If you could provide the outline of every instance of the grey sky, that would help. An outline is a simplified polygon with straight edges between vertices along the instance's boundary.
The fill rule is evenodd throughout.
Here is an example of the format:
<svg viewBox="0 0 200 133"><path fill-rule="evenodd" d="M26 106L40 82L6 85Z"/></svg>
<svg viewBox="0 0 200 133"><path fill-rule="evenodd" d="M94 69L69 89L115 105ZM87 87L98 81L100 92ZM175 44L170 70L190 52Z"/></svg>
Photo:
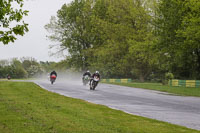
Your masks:
<svg viewBox="0 0 200 133"><path fill-rule="evenodd" d="M24 8L28 10L29 10L29 16L25 17L24 19L29 25L29 31L26 35L22 37L18 37L17 41L14 42L7 45L2 45L4 44L0 43L0 60L3 59L8 59L18 57L16 58L27 57L32 57L38 60L39 61L58 61L62 59L63 59L63 57L55 56L49 56L51 52L51 51L48 46L54 43L47 40L46 35L48 34L44 28L45 24L49 23L50 18L52 15L55 16L57 11L59 10L64 3L69 3L73 0L25 0L25 3Z"/></svg>

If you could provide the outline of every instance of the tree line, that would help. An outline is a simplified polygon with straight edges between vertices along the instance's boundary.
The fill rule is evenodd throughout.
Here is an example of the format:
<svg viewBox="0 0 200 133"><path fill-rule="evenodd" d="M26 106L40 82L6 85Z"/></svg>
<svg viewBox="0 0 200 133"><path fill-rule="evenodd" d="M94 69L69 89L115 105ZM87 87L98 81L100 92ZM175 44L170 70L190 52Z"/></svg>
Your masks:
<svg viewBox="0 0 200 133"><path fill-rule="evenodd" d="M164 79L166 73L174 74L174 78L183 79L200 79L200 0L140 0L74 0L69 4L64 4L61 9L57 11L57 16L52 16L49 23L45 27L49 34L49 39L58 43L61 51L67 50L69 54L65 61L68 66L77 70L99 70L104 77L109 78L129 78L138 79L141 81L153 79Z"/></svg>
<svg viewBox="0 0 200 133"><path fill-rule="evenodd" d="M0 60L0 78L7 78L8 74L11 78L17 78L15 79L22 78L30 78L37 77L42 78L43 76L47 76L47 74L54 70L57 70L57 64L60 64L55 62L51 62L45 61L47 62L41 61L39 62L37 61L33 58L25 57L27 58L23 58L19 59L15 58L10 60Z"/></svg>
<svg viewBox="0 0 200 133"><path fill-rule="evenodd" d="M61 9L57 11L57 16L52 16L51 20L45 27L50 33L48 37L51 41L56 41L60 48L59 52L67 50L69 54L64 61L57 63L53 63L56 68L64 69L68 68L78 71L82 71L88 69L92 71L99 70L103 77L108 78L129 78L138 79L142 81L154 79L164 79L165 75L180 79L200 79L200 0L194 0L135 0L74 0L69 4L64 4ZM23 0L16 0L10 1L2 0L0 3L0 25L3 29L0 30L0 42L7 44L14 41L17 35L24 35L28 30L28 25L22 19L29 12L22 10L23 4ZM1 75L5 75L10 70L16 78L20 74L16 72L24 73L22 77L30 77L32 72L23 66L23 61L16 60L8 65L0 65ZM49 69L48 63L37 63L37 71L44 68ZM12 2L17 2L19 8L15 9ZM14 21L18 23L14 26L9 25Z"/></svg>

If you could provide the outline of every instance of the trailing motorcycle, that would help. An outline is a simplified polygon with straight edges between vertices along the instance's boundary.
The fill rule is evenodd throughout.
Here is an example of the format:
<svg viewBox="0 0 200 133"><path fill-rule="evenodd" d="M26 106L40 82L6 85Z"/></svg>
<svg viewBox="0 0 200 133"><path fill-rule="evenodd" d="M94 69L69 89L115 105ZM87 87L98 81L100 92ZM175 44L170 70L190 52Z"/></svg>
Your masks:
<svg viewBox="0 0 200 133"><path fill-rule="evenodd" d="M7 78L9 81L11 79L10 75L8 75Z"/></svg>
<svg viewBox="0 0 200 133"><path fill-rule="evenodd" d="M87 83L90 81L90 77L88 75L85 75L85 77L84 75L82 79L83 85L89 84Z"/></svg>
<svg viewBox="0 0 200 133"><path fill-rule="evenodd" d="M50 81L52 85L54 83L56 79L56 74L55 76L54 74L50 76Z"/></svg>
<svg viewBox="0 0 200 133"><path fill-rule="evenodd" d="M100 77L94 76L93 80L92 78L91 81L90 86L90 90L95 90L96 86L97 86L100 79L98 78Z"/></svg>

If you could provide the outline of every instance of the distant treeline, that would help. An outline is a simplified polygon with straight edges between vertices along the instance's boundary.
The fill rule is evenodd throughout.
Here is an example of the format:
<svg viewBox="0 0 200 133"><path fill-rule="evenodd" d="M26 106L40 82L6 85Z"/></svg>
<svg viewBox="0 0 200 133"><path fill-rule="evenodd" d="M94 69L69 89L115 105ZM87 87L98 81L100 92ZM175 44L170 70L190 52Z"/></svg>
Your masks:
<svg viewBox="0 0 200 133"><path fill-rule="evenodd" d="M8 74L11 78L25 78L38 77L44 74L46 75L48 73L55 69L56 65L56 63L54 62L41 62L43 61L37 62L35 59L31 58L23 58L20 60L16 59L6 60L0 60L0 78L7 78Z"/></svg>
<svg viewBox="0 0 200 133"><path fill-rule="evenodd" d="M69 56L62 63L69 67L80 71L83 70L99 70L102 75L106 78L127 78L138 79L142 81L155 79L164 79L166 73L170 73L174 75L174 78L183 79L200 79L200 0L134 0L74 0L69 4L64 4L61 9L57 11L57 16L51 18L50 23L45 26L50 35L48 36L50 40L59 42L61 51L66 50L69 52Z"/></svg>

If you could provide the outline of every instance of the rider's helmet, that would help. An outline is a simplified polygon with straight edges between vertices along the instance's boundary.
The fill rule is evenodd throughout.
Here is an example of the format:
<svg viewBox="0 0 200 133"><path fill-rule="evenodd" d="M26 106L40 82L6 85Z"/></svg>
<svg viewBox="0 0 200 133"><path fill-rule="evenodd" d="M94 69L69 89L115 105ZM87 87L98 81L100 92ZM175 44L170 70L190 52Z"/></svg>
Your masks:
<svg viewBox="0 0 200 133"><path fill-rule="evenodd" d="M94 72L97 74L99 74L99 71Z"/></svg>
<svg viewBox="0 0 200 133"><path fill-rule="evenodd" d="M87 73L90 73L89 69L88 71L87 69Z"/></svg>

